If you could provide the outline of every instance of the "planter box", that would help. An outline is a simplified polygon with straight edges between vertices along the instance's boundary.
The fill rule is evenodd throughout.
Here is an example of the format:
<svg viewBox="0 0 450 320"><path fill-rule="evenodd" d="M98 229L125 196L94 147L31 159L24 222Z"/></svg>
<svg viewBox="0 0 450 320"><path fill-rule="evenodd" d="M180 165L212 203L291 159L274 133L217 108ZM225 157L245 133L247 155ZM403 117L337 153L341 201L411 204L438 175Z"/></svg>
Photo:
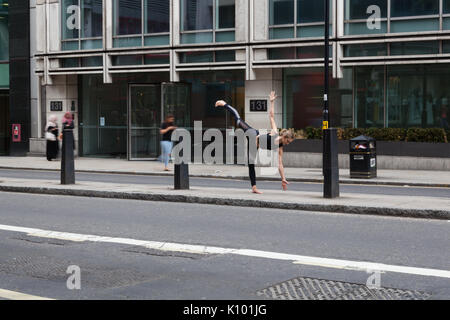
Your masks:
<svg viewBox="0 0 450 320"><path fill-rule="evenodd" d="M450 158L450 143L433 143L411 142L397 142L377 141L377 155L382 156L418 157L433 158ZM322 140L301 140L297 139L292 143L284 148L284 152L322 153ZM338 152L341 154L348 154L349 150L349 140L340 140L338 143Z"/></svg>

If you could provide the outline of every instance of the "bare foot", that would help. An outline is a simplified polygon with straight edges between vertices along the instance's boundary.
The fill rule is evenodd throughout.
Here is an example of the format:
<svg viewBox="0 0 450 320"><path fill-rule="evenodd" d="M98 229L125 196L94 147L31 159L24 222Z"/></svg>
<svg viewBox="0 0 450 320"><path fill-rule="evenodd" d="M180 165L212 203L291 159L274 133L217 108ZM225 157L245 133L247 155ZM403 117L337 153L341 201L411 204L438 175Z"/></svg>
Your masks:
<svg viewBox="0 0 450 320"><path fill-rule="evenodd" d="M256 187L257 186L253 186L252 189L252 193L258 194L262 194L263 193L259 191Z"/></svg>
<svg viewBox="0 0 450 320"><path fill-rule="evenodd" d="M169 168L165 168L164 171L170 171Z"/></svg>

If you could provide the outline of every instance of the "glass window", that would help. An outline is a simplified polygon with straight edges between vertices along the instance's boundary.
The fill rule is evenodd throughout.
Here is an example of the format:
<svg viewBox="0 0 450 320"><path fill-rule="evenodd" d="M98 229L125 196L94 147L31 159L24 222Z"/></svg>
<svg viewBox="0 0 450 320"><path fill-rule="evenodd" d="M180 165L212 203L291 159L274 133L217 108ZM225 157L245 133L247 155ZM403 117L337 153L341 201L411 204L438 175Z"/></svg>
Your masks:
<svg viewBox="0 0 450 320"><path fill-rule="evenodd" d="M387 54L387 47L385 43L376 43L372 44L359 44L345 45L344 48L344 53L345 57L354 57L377 56L386 56Z"/></svg>
<svg viewBox="0 0 450 320"><path fill-rule="evenodd" d="M234 30L226 30L235 28L235 0L181 0L181 43L197 43L220 42L231 42L235 41L235 34Z"/></svg>
<svg viewBox="0 0 450 320"><path fill-rule="evenodd" d="M144 64L148 65L151 64L169 64L170 62L170 58L168 53L156 53L151 54L145 54L144 57Z"/></svg>
<svg viewBox="0 0 450 320"><path fill-rule="evenodd" d="M62 0L62 46L62 50L101 49L103 44L101 39L103 31L103 20L102 15L103 13L102 0Z"/></svg>
<svg viewBox="0 0 450 320"><path fill-rule="evenodd" d="M169 26L170 18L170 0L146 0L145 2L146 10L145 8L146 18L146 28L145 33L161 33L170 31L170 24Z"/></svg>
<svg viewBox="0 0 450 320"><path fill-rule="evenodd" d="M450 53L450 41L443 41L443 53Z"/></svg>
<svg viewBox="0 0 450 320"><path fill-rule="evenodd" d="M213 30L213 0L182 0L182 31L205 30Z"/></svg>
<svg viewBox="0 0 450 320"><path fill-rule="evenodd" d="M80 9L78 0L62 0L62 39L79 39L79 27L80 29L79 20L80 15L79 12Z"/></svg>
<svg viewBox="0 0 450 320"><path fill-rule="evenodd" d="M81 16L82 20L82 33L81 37L84 38L102 37L102 0L82 0L81 5L82 3L82 12Z"/></svg>
<svg viewBox="0 0 450 320"><path fill-rule="evenodd" d="M142 33L142 21L141 0L116 0L115 13L115 35L133 35Z"/></svg>
<svg viewBox="0 0 450 320"><path fill-rule="evenodd" d="M113 56L112 59L112 65L115 66L134 65L142 65L143 63L143 56L141 55L121 55L117 56Z"/></svg>
<svg viewBox="0 0 450 320"><path fill-rule="evenodd" d="M436 127L449 128L448 115L450 108L449 104L450 98L448 91L450 84L450 66L446 64L443 65L437 64L435 65L406 65L388 66L388 126L405 128L410 127Z"/></svg>
<svg viewBox="0 0 450 320"><path fill-rule="evenodd" d="M443 12L446 13L450 13L450 0L443 0Z"/></svg>
<svg viewBox="0 0 450 320"><path fill-rule="evenodd" d="M366 67L355 67L354 75L355 75L354 83L355 93L354 101L355 109L355 118L354 120L356 128L384 127L384 66L368 66Z"/></svg>
<svg viewBox="0 0 450 320"><path fill-rule="evenodd" d="M431 54L439 54L439 41L427 41L425 42L409 42L391 43L391 55L410 55Z"/></svg>
<svg viewBox="0 0 450 320"><path fill-rule="evenodd" d="M435 15L439 14L439 0L395 0L391 2L391 16L394 17L414 16L431 15Z"/></svg>
<svg viewBox="0 0 450 320"><path fill-rule="evenodd" d="M283 93L284 113L283 127L288 128L302 129L311 126L321 128L323 117L323 97L324 73L322 68L293 68L291 69L284 69L283 74L284 79L283 84L284 88ZM352 97L353 93L352 86L352 68L345 68L343 79L330 79L330 120L333 126L352 127Z"/></svg>
<svg viewBox="0 0 450 320"><path fill-rule="evenodd" d="M367 19L373 14L373 10L369 10L371 6L377 6L380 10L380 14L381 14L380 18L387 18L387 0L346 0L345 5L345 19L350 20Z"/></svg>
<svg viewBox="0 0 450 320"><path fill-rule="evenodd" d="M217 20L217 29L235 28L235 0L217 0L217 4L216 8L217 12L216 14Z"/></svg>
<svg viewBox="0 0 450 320"><path fill-rule="evenodd" d="M283 60L287 59L292 60L296 58L295 56L296 54L295 48L270 48L272 49L268 49L268 54L269 60Z"/></svg>
<svg viewBox="0 0 450 320"><path fill-rule="evenodd" d="M0 0L0 61L8 61L9 59L9 29L8 25L9 23L8 6L8 2L4 0Z"/></svg>
<svg viewBox="0 0 450 320"><path fill-rule="evenodd" d="M180 54L180 61L183 63L203 63L212 62L214 61L213 52L186 52Z"/></svg>
<svg viewBox="0 0 450 320"><path fill-rule="evenodd" d="M293 24L294 22L294 0L270 0L270 25L274 25Z"/></svg>
<svg viewBox="0 0 450 320"><path fill-rule="evenodd" d="M324 1L299 0L297 0L297 23L302 23L323 22L324 20Z"/></svg>

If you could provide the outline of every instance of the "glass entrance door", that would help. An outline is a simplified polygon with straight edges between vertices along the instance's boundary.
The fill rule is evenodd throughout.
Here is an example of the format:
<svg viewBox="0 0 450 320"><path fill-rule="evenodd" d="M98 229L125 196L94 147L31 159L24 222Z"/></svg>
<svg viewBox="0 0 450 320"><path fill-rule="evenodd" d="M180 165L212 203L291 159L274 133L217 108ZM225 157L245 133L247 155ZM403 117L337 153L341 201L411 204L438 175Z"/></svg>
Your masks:
<svg viewBox="0 0 450 320"><path fill-rule="evenodd" d="M150 160L158 158L160 151L160 127L166 115L170 114L174 115L176 124L179 127L189 128L190 124L190 86L186 84L172 83L164 83L160 84L137 84L129 85L129 133L128 156L129 160Z"/></svg>

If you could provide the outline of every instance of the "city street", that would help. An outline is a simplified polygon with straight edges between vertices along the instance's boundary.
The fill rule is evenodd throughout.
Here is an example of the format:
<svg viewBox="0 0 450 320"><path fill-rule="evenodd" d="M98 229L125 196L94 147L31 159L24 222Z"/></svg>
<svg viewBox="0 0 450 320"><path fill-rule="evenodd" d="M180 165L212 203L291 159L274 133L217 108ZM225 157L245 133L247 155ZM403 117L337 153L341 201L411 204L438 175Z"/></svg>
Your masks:
<svg viewBox="0 0 450 320"><path fill-rule="evenodd" d="M270 209L216 206L181 203L155 202L7 193L0 193L1 212L0 217L0 284L0 298L10 299L14 293L54 299L268 299L283 297L289 299L339 299L358 297L363 299L374 298L355 288L344 290L345 285L365 285L371 276L378 276L380 289L372 289L373 292L408 299L450 299L450 221L386 217ZM66 272L70 266L78 266L80 271L80 289L68 290L67 282L71 274ZM320 290L313 286L296 290L303 283L327 283ZM385 288L399 289L394 292Z"/></svg>

